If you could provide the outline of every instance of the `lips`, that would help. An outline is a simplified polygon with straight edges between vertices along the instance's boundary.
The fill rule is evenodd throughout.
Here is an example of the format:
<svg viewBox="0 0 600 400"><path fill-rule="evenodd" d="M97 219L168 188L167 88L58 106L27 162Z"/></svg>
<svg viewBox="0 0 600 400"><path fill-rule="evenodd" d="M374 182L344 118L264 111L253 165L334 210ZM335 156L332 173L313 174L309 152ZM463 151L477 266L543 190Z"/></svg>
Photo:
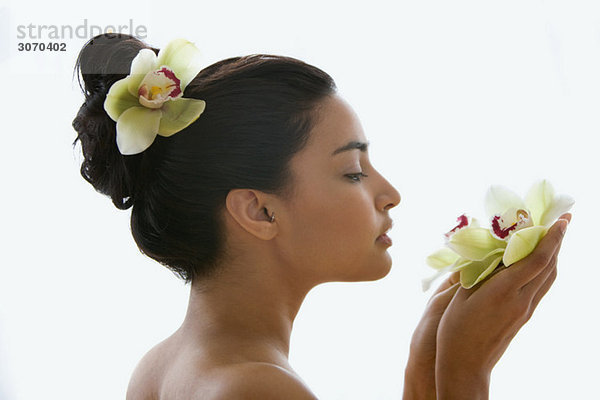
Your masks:
<svg viewBox="0 0 600 400"><path fill-rule="evenodd" d="M388 245L392 245L392 241L390 237L389 237L385 234L381 234L377 239L377 241Z"/></svg>
<svg viewBox="0 0 600 400"><path fill-rule="evenodd" d="M384 243L389 245L393 244L391 239L387 234L391 229L393 225L393 221L389 220L382 234L381 234L377 237L376 241Z"/></svg>

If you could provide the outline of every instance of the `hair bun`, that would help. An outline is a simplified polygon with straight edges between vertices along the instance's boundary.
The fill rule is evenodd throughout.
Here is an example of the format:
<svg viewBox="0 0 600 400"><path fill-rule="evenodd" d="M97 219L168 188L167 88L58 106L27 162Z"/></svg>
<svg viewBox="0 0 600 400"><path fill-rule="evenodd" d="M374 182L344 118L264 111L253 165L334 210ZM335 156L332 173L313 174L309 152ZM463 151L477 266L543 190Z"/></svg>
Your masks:
<svg viewBox="0 0 600 400"><path fill-rule="evenodd" d="M98 191L111 197L114 204L120 209L128 209L133 203L133 198L138 185L138 172L143 155L123 156L118 150L116 143L116 124L104 110L104 102L108 91L114 82L124 78L130 73L131 62L141 49L149 48L158 54L158 49L150 47L134 37L126 34L106 33L90 39L80 51L75 68L80 86L85 96L85 100L72 123L73 128L77 131L77 137L74 142L80 141L84 158L81 167L81 175Z"/></svg>

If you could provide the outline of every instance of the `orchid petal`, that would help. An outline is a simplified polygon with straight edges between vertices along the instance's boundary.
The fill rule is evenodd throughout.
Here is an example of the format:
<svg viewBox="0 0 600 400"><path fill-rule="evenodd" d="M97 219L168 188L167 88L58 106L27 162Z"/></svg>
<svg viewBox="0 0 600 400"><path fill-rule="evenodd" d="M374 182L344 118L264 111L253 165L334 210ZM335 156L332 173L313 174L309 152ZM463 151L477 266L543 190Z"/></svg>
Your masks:
<svg viewBox="0 0 600 400"><path fill-rule="evenodd" d="M104 102L104 108L105 110L112 120L117 121L120 115L129 108L139 106L139 103L137 97L133 96L129 93L128 88L130 78L126 77L114 83L110 88Z"/></svg>
<svg viewBox="0 0 600 400"><path fill-rule="evenodd" d="M200 52L196 46L190 41L183 39L175 39L169 43L159 51L157 62L157 66L167 65L172 69L181 82L181 86L182 92L201 70L202 66L200 62Z"/></svg>
<svg viewBox="0 0 600 400"><path fill-rule="evenodd" d="M422 280L422 287L423 291L427 291L430 287L433 281L434 281L439 277L449 272L455 272L460 270L472 261L464 258L458 258L455 262L451 264L439 269L435 274L429 277Z"/></svg>
<svg viewBox="0 0 600 400"><path fill-rule="evenodd" d="M498 251L494 252L484 259L480 261L473 261L460 270L460 281L462 286L467 289L471 288L492 273L500 263L502 259L502 249Z"/></svg>
<svg viewBox="0 0 600 400"><path fill-rule="evenodd" d="M448 272L450 272L451 268L450 269L451 265L439 270L434 274L431 276L427 278L422 279L422 290L426 292L430 288L432 283L441 276Z"/></svg>
<svg viewBox="0 0 600 400"><path fill-rule="evenodd" d="M446 244L449 248L461 256L470 260L481 260L485 258L493 251L500 248L503 249L506 247L506 242L494 238L488 229L478 227L472 228L468 227L460 230L450 237Z"/></svg>
<svg viewBox="0 0 600 400"><path fill-rule="evenodd" d="M504 186L494 185L489 188L485 197L485 205L486 213L491 217L497 214L502 214L508 209L512 208L519 209L524 209L525 205L521 197L516 194L512 191Z"/></svg>
<svg viewBox="0 0 600 400"><path fill-rule="evenodd" d="M117 121L116 128L117 133L116 137L117 145L121 154L126 155L136 154L141 152L148 148L153 142L157 134L162 113L162 110L154 110L139 106L140 107L132 107L123 112Z"/></svg>
<svg viewBox="0 0 600 400"><path fill-rule="evenodd" d="M526 207L532 212L533 220L535 225L540 225L540 222L543 216L552 203L554 198L554 189L550 182L546 180L542 180L535 183L529 190L525 198Z"/></svg>
<svg viewBox="0 0 600 400"><path fill-rule="evenodd" d="M443 269L453 264L459 260L460 256L448 248L443 248L429 255L426 260L426 263L431 267L438 270Z"/></svg>
<svg viewBox="0 0 600 400"><path fill-rule="evenodd" d="M454 263L451 269L452 272L457 271L459 271L465 267L470 263L473 261L465 258L460 258L459 260Z"/></svg>
<svg viewBox="0 0 600 400"><path fill-rule="evenodd" d="M143 49L138 52L138 54L132 61L129 78L128 87L129 93L137 98L138 96L138 90L141 83L147 73L157 68L156 61L157 57L153 50L149 49Z"/></svg>
<svg viewBox="0 0 600 400"><path fill-rule="evenodd" d="M165 102L162 108L162 117L158 131L159 135L167 137L183 129L192 123L201 115L205 108L206 101L189 98L178 98Z"/></svg>
<svg viewBox="0 0 600 400"><path fill-rule="evenodd" d="M555 197L549 208L547 208L545 212L541 217L539 224L541 225L548 226L553 223L555 219L556 219L568 211L569 211L575 202L573 198L567 195L560 195Z"/></svg>
<svg viewBox="0 0 600 400"><path fill-rule="evenodd" d="M546 233L548 229L547 227L537 225L532 227L526 228L513 233L509 239L503 258L503 263L507 267L529 255L537 245L541 239Z"/></svg>

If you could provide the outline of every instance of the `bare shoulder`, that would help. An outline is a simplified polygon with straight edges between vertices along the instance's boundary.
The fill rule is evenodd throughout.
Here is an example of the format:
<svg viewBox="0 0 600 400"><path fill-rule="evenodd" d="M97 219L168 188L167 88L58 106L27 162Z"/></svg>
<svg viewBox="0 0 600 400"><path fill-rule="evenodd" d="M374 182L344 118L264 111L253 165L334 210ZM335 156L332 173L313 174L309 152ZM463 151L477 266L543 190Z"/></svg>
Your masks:
<svg viewBox="0 0 600 400"><path fill-rule="evenodd" d="M163 362L161 352L164 344L160 343L146 353L138 363L135 368L129 381L126 397L127 400L154 400L159 398L159 383L162 379L163 373L162 368Z"/></svg>
<svg viewBox="0 0 600 400"><path fill-rule="evenodd" d="M272 363L253 361L226 363L200 360L186 352L178 351L177 346L172 346L168 340L155 346L140 360L131 377L127 391L126 400L147 400L178 399L193 400L197 399L210 400L238 399L243 400L265 400L285 398L291 400L313 400L317 399L300 377L291 370Z"/></svg>
<svg viewBox="0 0 600 400"><path fill-rule="evenodd" d="M247 362L228 367L220 372L214 380L214 390L208 400L215 400L233 399L248 400L260 399L265 400L278 400L283 398L291 400L313 400L318 399L297 375L277 365L263 362Z"/></svg>

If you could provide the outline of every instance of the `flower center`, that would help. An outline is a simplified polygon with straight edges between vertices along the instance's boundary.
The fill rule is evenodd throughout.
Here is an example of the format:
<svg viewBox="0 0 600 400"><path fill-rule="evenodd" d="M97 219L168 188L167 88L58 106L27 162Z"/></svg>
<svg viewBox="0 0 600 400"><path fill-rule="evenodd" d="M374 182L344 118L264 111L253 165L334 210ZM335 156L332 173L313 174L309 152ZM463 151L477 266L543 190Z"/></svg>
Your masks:
<svg viewBox="0 0 600 400"><path fill-rule="evenodd" d="M500 239L506 239L511 233L533 225L529 212L523 209L513 209L515 208L507 210L503 215L498 214L493 217L492 218L491 224L493 235Z"/></svg>
<svg viewBox="0 0 600 400"><path fill-rule="evenodd" d="M173 71L167 67L164 66L157 70L148 72L144 78L138 90L139 102L143 105L149 108L160 108L165 101L182 96L180 81L175 75Z"/></svg>

